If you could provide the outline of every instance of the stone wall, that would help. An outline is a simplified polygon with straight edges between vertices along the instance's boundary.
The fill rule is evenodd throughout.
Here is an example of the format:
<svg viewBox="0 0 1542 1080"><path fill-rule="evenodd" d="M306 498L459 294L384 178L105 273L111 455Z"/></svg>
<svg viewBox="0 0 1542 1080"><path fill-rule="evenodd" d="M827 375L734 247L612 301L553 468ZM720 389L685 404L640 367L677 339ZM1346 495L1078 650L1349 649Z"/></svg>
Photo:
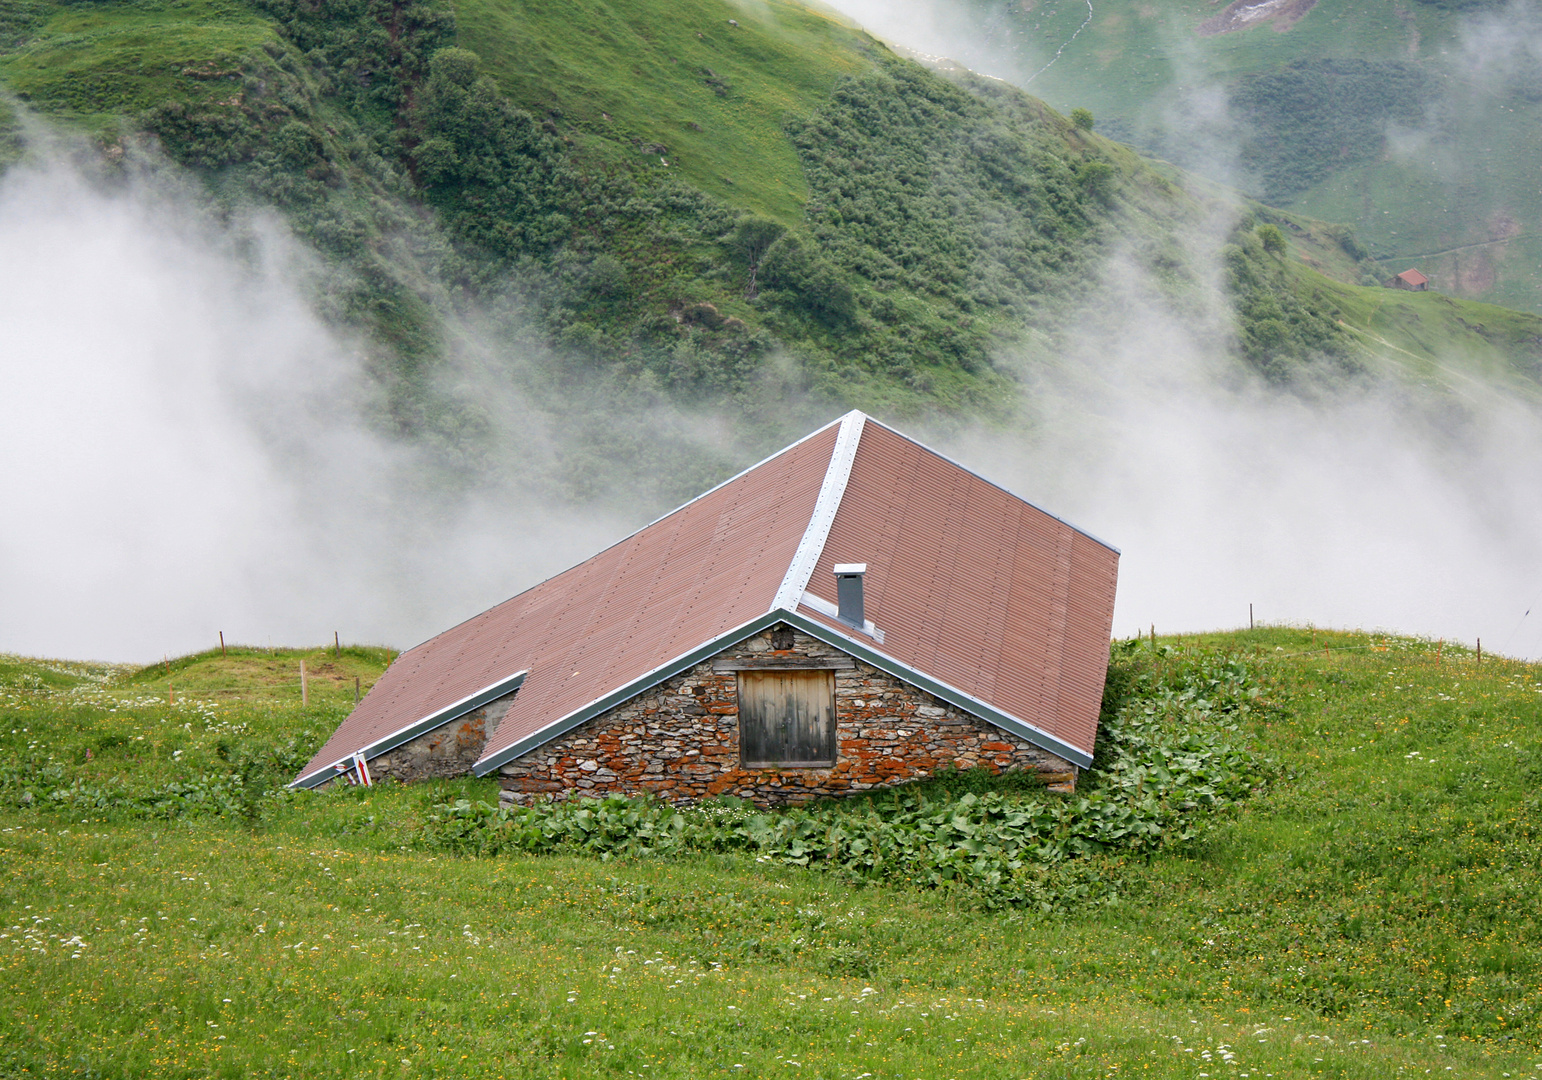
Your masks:
<svg viewBox="0 0 1542 1080"><path fill-rule="evenodd" d="M473 763L480 758L488 740L514 700L512 693L469 712L449 723L425 733L368 761L371 778L377 782L388 779L403 781L470 775Z"/></svg>
<svg viewBox="0 0 1542 1080"><path fill-rule="evenodd" d="M840 796L924 778L942 767L1040 771L1053 789L1073 789L1077 770L1070 763L811 637L781 625L737 645L501 767L499 777L505 799L523 803L546 796L653 793L680 804L729 793L765 805L805 802L819 796ZM833 769L743 769L739 753L736 674L722 666L742 661L757 663L814 658L831 659L835 672L838 759Z"/></svg>

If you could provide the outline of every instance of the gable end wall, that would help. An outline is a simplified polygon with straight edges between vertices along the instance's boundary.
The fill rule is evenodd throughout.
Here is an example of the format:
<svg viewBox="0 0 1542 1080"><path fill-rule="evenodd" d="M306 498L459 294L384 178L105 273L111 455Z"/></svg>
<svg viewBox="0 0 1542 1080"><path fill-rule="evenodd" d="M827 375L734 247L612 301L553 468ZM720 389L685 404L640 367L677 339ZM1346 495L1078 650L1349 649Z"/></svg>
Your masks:
<svg viewBox="0 0 1542 1080"><path fill-rule="evenodd" d="M1076 766L861 661L835 672L838 760L834 768L745 770L740 763L736 675L714 670L714 664L725 660L836 659L850 663L850 656L801 632L795 633L792 650L772 651L770 629L588 721L564 735L500 767L497 774L506 800L524 803L543 797L655 794L671 802L688 803L727 793L769 806L851 794L921 779L944 767L1040 771L1053 789L1070 791L1075 785Z"/></svg>
<svg viewBox="0 0 1542 1080"><path fill-rule="evenodd" d="M475 762L480 758L488 740L512 703L514 695L510 694L486 704L369 760L371 779L408 781L469 775Z"/></svg>

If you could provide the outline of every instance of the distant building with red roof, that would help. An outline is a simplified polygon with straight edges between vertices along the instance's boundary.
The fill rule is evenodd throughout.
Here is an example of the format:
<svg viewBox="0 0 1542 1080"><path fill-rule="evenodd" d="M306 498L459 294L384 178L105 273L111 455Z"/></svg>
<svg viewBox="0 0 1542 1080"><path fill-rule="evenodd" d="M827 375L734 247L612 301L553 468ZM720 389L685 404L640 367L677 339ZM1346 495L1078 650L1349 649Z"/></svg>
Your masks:
<svg viewBox="0 0 1542 1080"><path fill-rule="evenodd" d="M853 411L591 558L400 655L293 783L310 788L356 769L361 757L375 778L409 779L467 773L496 776L510 801L571 794L650 793L681 803L728 793L771 805L918 780L945 766L1037 770L1065 789L1092 759L1107 663L1118 562L1117 550L861 413Z"/></svg>
<svg viewBox="0 0 1542 1080"><path fill-rule="evenodd" d="M1418 270L1410 268L1395 276L1389 283L1389 287L1413 291L1428 291L1429 279Z"/></svg>

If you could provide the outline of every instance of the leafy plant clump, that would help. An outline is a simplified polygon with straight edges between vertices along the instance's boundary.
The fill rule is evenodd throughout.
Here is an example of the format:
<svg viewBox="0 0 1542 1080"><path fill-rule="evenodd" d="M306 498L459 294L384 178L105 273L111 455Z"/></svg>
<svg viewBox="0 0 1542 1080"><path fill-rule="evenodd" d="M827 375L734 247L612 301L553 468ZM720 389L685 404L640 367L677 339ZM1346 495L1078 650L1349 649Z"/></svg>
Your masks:
<svg viewBox="0 0 1542 1080"><path fill-rule="evenodd" d="M1245 797L1268 779L1268 764L1247 747L1239 723L1258 703L1262 688L1250 668L1239 660L1213 654L1193 661L1110 680L1114 709L1104 725L1097 763L1076 795L1062 796L1009 781L1000 789L951 794L949 789L985 787L973 770L862 798L771 812L734 799L678 808L651 798L604 797L506 808L464 798L435 807L420 836L423 847L474 855L576 853L608 858L739 851L765 862L824 868L861 880L967 891L986 907L1022 907L1044 912L1117 899L1112 866L1098 856L1150 853L1194 841L1218 808ZM1134 662L1128 654L1115 662L1116 670Z"/></svg>
<svg viewBox="0 0 1542 1080"><path fill-rule="evenodd" d="M76 775L58 760L24 760L0 765L0 803L24 809L46 809L109 814L117 819L148 820L219 817L242 820L255 826L261 819L267 805L293 796L284 782L309 759L308 740L292 739L265 752L232 758L227 753L219 755L228 762L226 769L211 769L148 786L133 784L117 777L94 781Z"/></svg>

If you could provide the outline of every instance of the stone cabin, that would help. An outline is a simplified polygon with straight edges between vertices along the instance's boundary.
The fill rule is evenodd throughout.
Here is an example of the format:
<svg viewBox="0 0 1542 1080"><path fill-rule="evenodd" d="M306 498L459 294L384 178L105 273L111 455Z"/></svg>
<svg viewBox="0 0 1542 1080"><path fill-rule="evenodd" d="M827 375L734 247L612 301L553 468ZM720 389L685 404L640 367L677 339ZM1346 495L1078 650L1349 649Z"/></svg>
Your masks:
<svg viewBox="0 0 1542 1080"><path fill-rule="evenodd" d="M1429 279L1416 269L1408 269L1398 274L1388 283L1390 287L1411 291L1427 291L1429 286Z"/></svg>
<svg viewBox="0 0 1542 1080"><path fill-rule="evenodd" d="M571 569L401 654L293 783L311 788L354 773L362 756L374 780L464 775L496 776L507 801L619 792L688 803L728 793L772 806L920 780L941 767L1037 770L1053 786L1069 790L1092 756L1107 660L1118 551L884 425L854 411Z"/></svg>

